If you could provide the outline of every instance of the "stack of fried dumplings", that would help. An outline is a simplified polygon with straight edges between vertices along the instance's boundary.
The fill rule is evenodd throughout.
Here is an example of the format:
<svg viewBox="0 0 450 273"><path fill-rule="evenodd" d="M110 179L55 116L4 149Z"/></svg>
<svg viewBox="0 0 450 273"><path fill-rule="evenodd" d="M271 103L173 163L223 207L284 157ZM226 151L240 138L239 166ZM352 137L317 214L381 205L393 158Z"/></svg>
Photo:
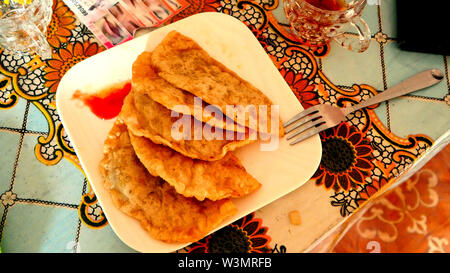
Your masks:
<svg viewBox="0 0 450 273"><path fill-rule="evenodd" d="M132 68L132 90L125 99L122 109L104 144L104 155L99 167L104 180L104 186L110 193L115 206L128 215L138 220L153 238L169 243L185 243L200 240L224 220L238 211L231 199L245 196L259 189L262 185L247 172L233 151L254 141L249 136L251 131L258 131L258 127L251 127L250 117L243 123L238 123L236 116L224 116L220 118L205 111L193 111L199 106L194 104L194 97L200 97L203 102L200 110L211 105L223 112L226 105L272 105L271 101L259 90L214 59L193 40L173 30L152 52L143 52L135 61ZM188 117L191 122L190 135L185 135L181 138L174 138L172 134L173 124L180 118L173 115L177 105L185 105L184 110L178 113ZM205 128L213 131L218 128L224 129L222 140L208 138L205 134ZM230 134L235 137L230 141L224 134ZM280 125L278 135L284 134ZM202 135L201 139L195 138L194 134ZM268 117L257 117L263 119Z"/></svg>

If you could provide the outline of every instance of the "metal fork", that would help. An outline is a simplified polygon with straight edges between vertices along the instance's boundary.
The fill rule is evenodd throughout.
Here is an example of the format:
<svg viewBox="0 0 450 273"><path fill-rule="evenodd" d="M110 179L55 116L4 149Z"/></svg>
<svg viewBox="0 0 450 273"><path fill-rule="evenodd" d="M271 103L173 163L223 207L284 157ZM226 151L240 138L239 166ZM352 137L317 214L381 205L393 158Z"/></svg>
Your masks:
<svg viewBox="0 0 450 273"><path fill-rule="evenodd" d="M417 74L386 90L372 97L361 103L343 108L340 108L326 104L316 105L305 110L296 115L285 123L284 122L285 133L288 140L292 139L297 136L300 136L290 143L290 145L296 144L324 130L335 126L342 122L348 114L365 107L369 106L403 95L431 86L441 81L444 76L440 70L436 69L430 69Z"/></svg>

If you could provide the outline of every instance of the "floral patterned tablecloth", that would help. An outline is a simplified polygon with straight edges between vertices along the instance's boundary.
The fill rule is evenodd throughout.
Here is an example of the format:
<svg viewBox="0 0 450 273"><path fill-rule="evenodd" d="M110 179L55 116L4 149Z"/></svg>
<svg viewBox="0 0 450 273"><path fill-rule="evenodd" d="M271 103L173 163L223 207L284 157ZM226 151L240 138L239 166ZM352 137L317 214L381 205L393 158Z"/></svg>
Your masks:
<svg viewBox="0 0 450 273"><path fill-rule="evenodd" d="M305 108L321 103L343 106L364 100L414 74L428 68L438 68L445 72L445 79L433 87L350 114L345 122L321 134L323 154L320 166L311 179L304 186L259 210L214 233L182 250L190 252L302 252L310 249L335 230L377 195L406 179L449 141L450 107L450 88L447 56L400 51L396 45L395 4L392 0L370 1L363 14L372 31L371 45L366 52L359 54L348 51L334 44L311 48L296 40L290 31L282 10L282 3L277 0L189 0L190 6L171 21L175 21L196 13L208 11L222 12L238 18L250 28ZM81 24L61 0L54 0L52 20L46 34L54 52L51 59L43 60L38 56L16 55L0 48L0 143L1 147L0 168L0 244L4 252L133 252L114 234L83 172L59 118L54 99L58 84L64 74L76 63L105 50L85 26ZM292 225L288 214L296 210L300 216L300 224Z"/></svg>

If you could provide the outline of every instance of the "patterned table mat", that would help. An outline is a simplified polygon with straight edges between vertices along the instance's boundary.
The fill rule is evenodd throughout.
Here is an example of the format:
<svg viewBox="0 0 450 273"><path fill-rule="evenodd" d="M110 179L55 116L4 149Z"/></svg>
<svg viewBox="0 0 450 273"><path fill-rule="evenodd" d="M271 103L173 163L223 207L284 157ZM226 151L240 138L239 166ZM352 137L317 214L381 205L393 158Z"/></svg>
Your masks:
<svg viewBox="0 0 450 273"><path fill-rule="evenodd" d="M448 140L450 113L450 88L447 56L400 51L396 45L394 1L384 0L378 5L367 5L363 14L373 33L370 47L366 52L359 54L350 52L334 44L313 48L303 45L291 35L279 0L252 0L248 1L226 0L189 0L191 5L172 20L175 21L196 13L210 11L226 13L239 19L247 25L257 38L305 108L321 103L343 106L363 100L415 73L433 67L438 68L445 72L445 80L430 88L353 113L340 125L321 134L323 149L323 156L320 166L312 179L299 189L182 250L182 251L211 252L243 251L248 252L300 252L310 248L318 239L331 232L376 195L384 191L421 158L427 158L435 147ZM48 32L48 40L53 49L53 59L43 60L36 56L18 56L0 48L0 140L3 154L0 158L0 243L4 252L127 252L134 251L119 240L110 227L93 192L90 188L59 118L54 99L57 86L63 75L75 64L104 50L85 26L81 24L61 0L54 0L52 20ZM295 209L301 216L301 225L291 225L288 215ZM346 151L336 155L336 150Z"/></svg>

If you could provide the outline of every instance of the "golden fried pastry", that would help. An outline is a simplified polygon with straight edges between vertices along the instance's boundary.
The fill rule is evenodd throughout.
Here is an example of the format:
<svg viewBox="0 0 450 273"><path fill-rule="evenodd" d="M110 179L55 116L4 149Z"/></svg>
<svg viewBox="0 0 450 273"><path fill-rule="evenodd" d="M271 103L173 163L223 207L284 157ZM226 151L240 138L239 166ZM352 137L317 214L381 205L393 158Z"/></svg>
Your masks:
<svg viewBox="0 0 450 273"><path fill-rule="evenodd" d="M131 144L126 126L117 121L109 134L104 147L104 157L100 164L100 171L104 179L106 189L110 191L113 202L120 210L132 217L137 219L153 238L169 243L184 243L199 240L213 229L226 218L234 214L237 210L229 199L214 201L207 200L199 201L194 198L187 198L177 193L174 188L160 178L150 175L135 154Z"/></svg>
<svg viewBox="0 0 450 273"><path fill-rule="evenodd" d="M237 123L260 132L272 134L284 135L284 131L278 117L272 120L270 115L274 104L263 93L248 82L241 78L235 73L213 58L194 41L176 31L171 31L164 39L154 50L151 55L151 63L158 75L173 85L190 93L219 108L220 110ZM235 112L231 113L227 112L227 106L236 106ZM248 111L247 107L254 106L254 111ZM259 111L266 109L266 114L259 114ZM277 123L272 130L272 123Z"/></svg>
<svg viewBox="0 0 450 273"><path fill-rule="evenodd" d="M189 116L179 117L171 117L171 111L160 104L154 101L148 96L142 93L135 92L133 88L130 93L126 98L119 117L127 124L129 129L134 135L148 138L155 143L165 145L188 157L209 161L218 160L224 157L228 151L232 151L239 147L246 145L252 142L248 134L243 134L235 132L222 131L201 122ZM184 126L177 128L177 124L184 124ZM226 135L231 132L231 136ZM216 136L221 136L218 140Z"/></svg>
<svg viewBox="0 0 450 273"><path fill-rule="evenodd" d="M245 133L246 129L245 127L237 124L231 119L225 116L220 110L213 106L205 103L201 98L197 98L198 104L194 100L195 96L174 86L156 74L153 69L150 63L151 52L142 52L137 58L132 67L132 85L135 92L146 94L153 100L171 110L173 110L183 114L190 115L203 122L214 127L221 128L233 131ZM176 108L179 106L184 106L182 107Z"/></svg>
<svg viewBox="0 0 450 273"><path fill-rule="evenodd" d="M196 159L192 159L162 145L155 144L150 140L144 137L139 137L130 132L130 139L136 154L142 163L150 173L155 176L159 176L169 183L179 193L187 197L194 197L201 201L207 198L213 201L231 197L242 197L258 189L262 185L254 178L248 174L237 157L230 152L222 160L212 161L205 161Z"/></svg>

